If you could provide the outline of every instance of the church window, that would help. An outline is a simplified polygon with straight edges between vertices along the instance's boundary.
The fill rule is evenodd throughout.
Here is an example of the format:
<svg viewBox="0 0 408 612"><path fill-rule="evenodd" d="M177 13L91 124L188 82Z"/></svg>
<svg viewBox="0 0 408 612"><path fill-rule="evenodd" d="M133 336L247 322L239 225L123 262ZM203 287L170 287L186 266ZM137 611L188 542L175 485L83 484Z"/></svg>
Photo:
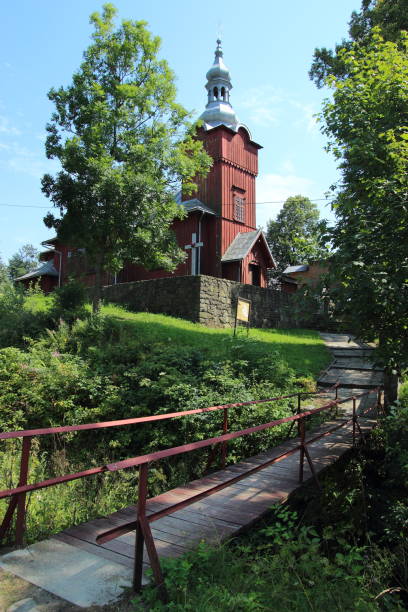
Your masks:
<svg viewBox="0 0 408 612"><path fill-rule="evenodd" d="M226 98L225 97L225 87L222 87L221 90L221 96L223 100L224 102Z"/></svg>
<svg viewBox="0 0 408 612"><path fill-rule="evenodd" d="M217 100L218 98L218 88L216 87L214 87L213 93L214 91L214 96Z"/></svg>
<svg viewBox="0 0 408 612"><path fill-rule="evenodd" d="M235 197L234 195L234 219L239 222L244 223L245 221L245 199L240 196L236 195Z"/></svg>

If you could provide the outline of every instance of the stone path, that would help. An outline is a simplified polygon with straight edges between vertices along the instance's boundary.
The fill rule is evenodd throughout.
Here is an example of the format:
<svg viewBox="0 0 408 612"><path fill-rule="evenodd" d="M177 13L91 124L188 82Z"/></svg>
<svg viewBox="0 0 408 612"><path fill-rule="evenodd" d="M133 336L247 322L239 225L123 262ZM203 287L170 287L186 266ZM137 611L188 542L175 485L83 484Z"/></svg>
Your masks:
<svg viewBox="0 0 408 612"><path fill-rule="evenodd" d="M131 586L135 533L130 532L101 545L96 544L97 536L114 527L125 524L136 518L136 508L132 505L104 518L97 519L65 530L55 536L21 550L14 551L0 557L0 567L34 584L57 597L81 608L97 605L108 605L108 609L115 609L115 602L120 599L124 588ZM175 557L183 554L203 539L214 544L250 526L275 504L283 503L298 486L299 456L297 452L181 510L152 523L152 531L158 552L161 557ZM373 371L368 360L372 350L353 342L351 347L347 336L335 334L321 334L334 355L333 363L321 378L323 387L337 374L347 387L338 391L343 398L373 386ZM154 512L247 471L289 450L298 444L298 439L291 439L277 447L149 500L147 512ZM352 446L352 425L348 424L330 435L322 437L308 448L317 474L334 462ZM332 419L307 434L307 439L326 430L351 416L352 401L342 404L337 420ZM19 612L35 612L35 598L30 601L20 600L21 608L15 608ZM363 431L369 431L376 422L374 414L360 420ZM377 399L374 393L368 399L362 398L358 404L359 411L363 411ZM353 370L344 361L345 350L356 365L364 364L364 368ZM306 482L312 475L306 461L304 474ZM356 387L355 371L359 374L358 383L360 388ZM148 560L145 556L145 566L148 567ZM375 372L376 377L382 372Z"/></svg>
<svg viewBox="0 0 408 612"><path fill-rule="evenodd" d="M363 389L371 389L383 385L383 370L375 366L370 359L372 358L374 347L367 344L357 342L352 336L344 334L324 333L320 333L320 335L331 352L333 357L333 360L329 367L318 380L319 387L329 387L338 382L343 389L359 392Z"/></svg>

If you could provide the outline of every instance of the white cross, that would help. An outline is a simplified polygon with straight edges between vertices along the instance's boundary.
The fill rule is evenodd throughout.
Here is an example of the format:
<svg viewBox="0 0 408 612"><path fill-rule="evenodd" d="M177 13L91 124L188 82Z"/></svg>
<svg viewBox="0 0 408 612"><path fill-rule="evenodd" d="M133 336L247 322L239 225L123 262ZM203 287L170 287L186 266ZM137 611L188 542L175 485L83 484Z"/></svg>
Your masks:
<svg viewBox="0 0 408 612"><path fill-rule="evenodd" d="M191 249L191 274L194 275L200 274L200 249L203 245L203 242L196 242L197 238L196 233L193 233L192 236L191 244L184 247L186 251L187 250Z"/></svg>

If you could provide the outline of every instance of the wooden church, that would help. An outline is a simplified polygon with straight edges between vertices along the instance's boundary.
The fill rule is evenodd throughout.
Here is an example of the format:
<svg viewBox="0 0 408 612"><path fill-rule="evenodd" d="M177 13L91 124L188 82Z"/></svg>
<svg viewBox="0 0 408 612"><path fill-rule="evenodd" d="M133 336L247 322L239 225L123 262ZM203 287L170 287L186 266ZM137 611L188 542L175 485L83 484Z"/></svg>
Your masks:
<svg viewBox="0 0 408 612"><path fill-rule="evenodd" d="M208 102L200 118L203 123L196 136L202 140L207 153L213 158L213 165L205 179L199 180L194 198L184 201L179 196L179 203L185 208L187 215L183 220L175 220L172 227L180 247L186 254L186 260L172 273L162 270L147 270L128 262L116 276L106 275L106 284L118 283L174 276L203 274L262 287L267 287L267 269L276 267L263 232L256 227L256 178L258 171L258 152L261 146L253 141L247 127L240 123L230 102L230 94L232 87L229 71L224 62L220 39L218 39L214 63L206 74L207 82ZM72 272L72 251L55 239L42 243L50 249L42 254L44 264L32 272L17 279L27 284L39 277L41 285L46 292L64 282ZM94 283L93 270L82 271L83 280L88 286Z"/></svg>

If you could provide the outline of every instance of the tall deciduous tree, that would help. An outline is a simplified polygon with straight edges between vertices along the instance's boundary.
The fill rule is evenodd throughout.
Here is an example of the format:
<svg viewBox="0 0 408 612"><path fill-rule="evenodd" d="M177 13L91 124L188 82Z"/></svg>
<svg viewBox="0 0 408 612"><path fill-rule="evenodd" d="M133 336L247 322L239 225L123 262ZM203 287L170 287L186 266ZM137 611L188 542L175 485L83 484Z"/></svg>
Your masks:
<svg viewBox="0 0 408 612"><path fill-rule="evenodd" d="M278 270L282 271L289 265L302 264L328 255L327 247L322 243L326 228L326 222L321 220L317 206L305 196L298 195L287 198L275 221L271 219L267 225L267 239L274 257L277 262Z"/></svg>
<svg viewBox="0 0 408 612"><path fill-rule="evenodd" d="M12 280L33 270L39 265L39 258L38 260L39 252L32 244L25 244L9 259L8 266L8 274Z"/></svg>
<svg viewBox="0 0 408 612"><path fill-rule="evenodd" d="M380 339L382 356L389 370L400 371L408 366L408 113L408 35L404 32L398 42L384 41L378 29L374 29L370 42L363 47L355 45L348 51L343 51L341 57L348 74L347 78L330 77L326 82L334 91L333 100L325 102L322 115L324 133L330 138L328 147L339 161L342 177L339 183L335 208L338 221L333 234L334 245L337 249L337 277L343 281L336 302L361 338L368 340Z"/></svg>
<svg viewBox="0 0 408 612"><path fill-rule="evenodd" d="M4 283L9 282L8 271L6 264L5 264L0 255L0 286Z"/></svg>
<svg viewBox="0 0 408 612"><path fill-rule="evenodd" d="M115 31L114 20L116 9L110 4L105 4L102 15L95 13L90 18L94 27L93 42L84 53L84 61L68 87L50 90L48 97L55 105L55 111L47 128L46 157L59 159L62 169L56 176L44 175L42 182L43 191L60 211L60 217L50 214L45 219L46 226L55 228L60 239L65 243L85 249L96 270L96 286L93 309L98 309L103 270L118 271L126 260L148 267L172 269L184 258L169 227L174 219L183 215L182 208L175 203L174 194L182 180L184 193L194 188L193 178L208 171L210 160L199 141L194 138L195 130L189 121L189 113L177 103L173 74L164 60L158 59L160 39L152 36L142 21L124 21Z"/></svg>
<svg viewBox="0 0 408 612"><path fill-rule="evenodd" d="M361 48L370 43L371 34L374 27L380 27L383 37L387 40L396 42L399 38L401 30L408 30L408 0L362 0L361 9L352 13L349 25L349 40L344 40L335 46L334 50L325 48L315 49L312 66L309 75L318 87L322 87L327 77L331 75L344 79L348 73L348 68L343 59L342 53L351 49L356 42Z"/></svg>

